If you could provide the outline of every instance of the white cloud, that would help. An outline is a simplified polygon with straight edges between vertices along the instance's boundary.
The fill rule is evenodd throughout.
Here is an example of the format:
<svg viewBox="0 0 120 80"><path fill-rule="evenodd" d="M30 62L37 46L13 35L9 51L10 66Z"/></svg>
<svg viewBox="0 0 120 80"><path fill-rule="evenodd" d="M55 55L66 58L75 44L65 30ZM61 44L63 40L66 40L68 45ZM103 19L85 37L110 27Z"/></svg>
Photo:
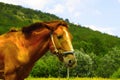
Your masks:
<svg viewBox="0 0 120 80"><path fill-rule="evenodd" d="M95 14L98 15L102 15L102 12L98 10L95 10Z"/></svg>
<svg viewBox="0 0 120 80"><path fill-rule="evenodd" d="M75 20L77 20L81 15L80 7L78 7L80 5L82 4L83 0L63 0L61 1L57 1L53 4L52 5L51 3L52 7L48 7L46 10L46 12L53 13L51 14L56 14L58 16L63 18L63 19L67 18L71 21L74 21L75 24ZM77 7L76 5L77 5L78 5ZM56 3L58 4L55 4Z"/></svg>
<svg viewBox="0 0 120 80"><path fill-rule="evenodd" d="M74 12L77 7L78 6L75 6L79 4L80 6L81 0L69 0L71 1L67 0L66 0L65 4L69 12L72 12L70 13Z"/></svg>
<svg viewBox="0 0 120 80"><path fill-rule="evenodd" d="M19 5L23 3L21 0L0 0L0 2L9 3L10 4Z"/></svg>
<svg viewBox="0 0 120 80"><path fill-rule="evenodd" d="M65 4L64 4L69 13L74 13L75 12L76 14L76 10L78 14L78 10L80 13L81 5L85 3L83 2L87 0L65 0Z"/></svg>
<svg viewBox="0 0 120 80"><path fill-rule="evenodd" d="M51 0L34 0L36 1L32 0L24 0L23 5L33 9L36 9L38 10L45 9L43 8L51 2L53 1Z"/></svg>
<svg viewBox="0 0 120 80"><path fill-rule="evenodd" d="M78 18L78 16L79 18L81 14L79 13L81 12L75 12L74 17Z"/></svg>
<svg viewBox="0 0 120 80"><path fill-rule="evenodd" d="M117 1L120 3L120 0Z"/></svg>
<svg viewBox="0 0 120 80"><path fill-rule="evenodd" d="M49 9L46 11L50 13L57 14L64 13L64 6L60 4L58 4L54 6L53 9Z"/></svg>
<svg viewBox="0 0 120 80"><path fill-rule="evenodd" d="M87 27L91 28L92 30L96 30L101 32L106 33L113 35L115 35L114 32L115 29L114 28L106 27L100 27L92 25L84 25Z"/></svg>

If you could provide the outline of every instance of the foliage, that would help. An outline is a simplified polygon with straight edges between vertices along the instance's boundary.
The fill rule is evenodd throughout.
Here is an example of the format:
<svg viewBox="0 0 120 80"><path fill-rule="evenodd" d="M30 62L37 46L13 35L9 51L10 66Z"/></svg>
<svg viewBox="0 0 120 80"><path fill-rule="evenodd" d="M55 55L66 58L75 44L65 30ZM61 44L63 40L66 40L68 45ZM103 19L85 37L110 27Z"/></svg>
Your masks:
<svg viewBox="0 0 120 80"><path fill-rule="evenodd" d="M120 66L119 61L120 63L120 50L119 49L115 47L116 48L114 48L110 51L109 52L108 54L107 54L99 60L98 68L97 73L98 71L97 75L99 76L106 77L110 77L114 72L114 71L118 70L119 66Z"/></svg>
<svg viewBox="0 0 120 80"><path fill-rule="evenodd" d="M54 72L57 72L58 68L56 65L58 65L58 62L56 58L53 58L53 56L51 56L47 57L49 56L45 57L45 56L37 62L33 69L31 73L31 76L36 77L40 77L45 76L43 77L48 77L51 75L49 74L56 76L56 73ZM52 68L51 69L51 67L52 67ZM54 68L53 69L53 67L54 67Z"/></svg>
<svg viewBox="0 0 120 80"><path fill-rule="evenodd" d="M63 66L62 63L59 62L58 58L53 55L51 57L50 53L48 53L40 59L36 64L31 72L31 76L34 77L44 77L42 76L47 77L58 77L58 76L62 77L66 77L66 67Z"/></svg>
<svg viewBox="0 0 120 80"><path fill-rule="evenodd" d="M120 78L120 68L112 74L111 78Z"/></svg>
<svg viewBox="0 0 120 80"><path fill-rule="evenodd" d="M81 50L76 50L75 52L77 59L77 67L75 69L71 70L70 74L71 72L71 76L85 77L88 76L89 78L92 74L92 65L93 63L91 57L88 55L82 50L80 51Z"/></svg>
<svg viewBox="0 0 120 80"><path fill-rule="evenodd" d="M114 79L102 78L81 78L77 77L75 78L70 78L69 80L113 80ZM24 79L27 80L68 80L67 78L26 78L28 79ZM118 80L118 79L117 78L117 80Z"/></svg>

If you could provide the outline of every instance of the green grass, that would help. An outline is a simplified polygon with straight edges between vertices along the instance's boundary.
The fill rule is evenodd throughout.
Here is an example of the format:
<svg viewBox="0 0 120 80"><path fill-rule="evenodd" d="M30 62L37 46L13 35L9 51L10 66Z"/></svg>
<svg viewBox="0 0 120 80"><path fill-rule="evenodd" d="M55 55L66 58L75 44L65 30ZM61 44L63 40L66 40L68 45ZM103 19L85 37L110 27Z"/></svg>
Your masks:
<svg viewBox="0 0 120 80"><path fill-rule="evenodd" d="M113 79L101 78L68 78L70 79L64 78L28 78L25 80L120 80L120 79Z"/></svg>

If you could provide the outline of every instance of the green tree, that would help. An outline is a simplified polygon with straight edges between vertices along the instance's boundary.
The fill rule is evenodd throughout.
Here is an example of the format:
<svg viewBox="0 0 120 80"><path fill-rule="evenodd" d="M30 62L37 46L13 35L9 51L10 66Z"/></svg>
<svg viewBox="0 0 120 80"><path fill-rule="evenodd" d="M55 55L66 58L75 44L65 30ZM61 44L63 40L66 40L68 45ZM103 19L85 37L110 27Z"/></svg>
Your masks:
<svg viewBox="0 0 120 80"><path fill-rule="evenodd" d="M105 57L100 58L98 66L98 71L97 69L98 74L97 75L101 77L110 77L117 69L118 71L119 65L120 67L119 61L120 63L120 52L119 48L116 47L114 48L110 51L109 52L109 53L104 56Z"/></svg>
<svg viewBox="0 0 120 80"><path fill-rule="evenodd" d="M111 78L120 78L120 68L112 74Z"/></svg>
<svg viewBox="0 0 120 80"><path fill-rule="evenodd" d="M93 52L97 55L101 55L101 53L105 53L106 51L106 49L101 39L97 37L92 37L90 40L93 46Z"/></svg>

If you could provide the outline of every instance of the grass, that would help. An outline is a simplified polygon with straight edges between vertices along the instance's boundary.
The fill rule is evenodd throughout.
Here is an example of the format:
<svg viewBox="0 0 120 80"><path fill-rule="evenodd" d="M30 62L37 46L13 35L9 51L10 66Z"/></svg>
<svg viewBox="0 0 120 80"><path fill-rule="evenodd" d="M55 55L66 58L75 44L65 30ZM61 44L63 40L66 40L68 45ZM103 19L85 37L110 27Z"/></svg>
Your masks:
<svg viewBox="0 0 120 80"><path fill-rule="evenodd" d="M68 78L70 79L64 78L28 78L25 80L120 80L120 79L113 79L101 78Z"/></svg>

